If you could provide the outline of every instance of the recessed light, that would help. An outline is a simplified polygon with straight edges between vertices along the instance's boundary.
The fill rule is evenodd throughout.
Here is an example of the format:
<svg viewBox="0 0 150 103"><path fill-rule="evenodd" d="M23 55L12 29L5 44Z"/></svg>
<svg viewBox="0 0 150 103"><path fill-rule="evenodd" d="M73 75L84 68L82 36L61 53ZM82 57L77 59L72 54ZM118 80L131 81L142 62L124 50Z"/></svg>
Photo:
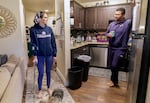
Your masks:
<svg viewBox="0 0 150 103"><path fill-rule="evenodd" d="M48 12L50 10L45 10L43 11Z"/></svg>

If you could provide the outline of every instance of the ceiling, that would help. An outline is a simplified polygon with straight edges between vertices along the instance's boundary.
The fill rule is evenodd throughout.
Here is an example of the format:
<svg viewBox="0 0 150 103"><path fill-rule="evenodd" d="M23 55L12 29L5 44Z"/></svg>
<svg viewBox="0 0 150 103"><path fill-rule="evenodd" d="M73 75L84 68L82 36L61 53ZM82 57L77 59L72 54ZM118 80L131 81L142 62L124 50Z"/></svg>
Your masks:
<svg viewBox="0 0 150 103"><path fill-rule="evenodd" d="M23 0L23 3L26 10L29 10L35 12L36 11L45 10L49 10L49 12L54 12L55 10L55 0Z"/></svg>
<svg viewBox="0 0 150 103"><path fill-rule="evenodd" d="M84 3L91 2L100 1L104 1L102 0L75 0L78 1L80 3Z"/></svg>
<svg viewBox="0 0 150 103"><path fill-rule="evenodd" d="M55 0L23 0L23 2L25 9L31 11L36 12L42 10L49 10L49 13L54 13L55 9ZM83 3L97 1L102 1L100 0L75 0L79 2L79 3ZM62 1L64 0L60 0L58 1Z"/></svg>

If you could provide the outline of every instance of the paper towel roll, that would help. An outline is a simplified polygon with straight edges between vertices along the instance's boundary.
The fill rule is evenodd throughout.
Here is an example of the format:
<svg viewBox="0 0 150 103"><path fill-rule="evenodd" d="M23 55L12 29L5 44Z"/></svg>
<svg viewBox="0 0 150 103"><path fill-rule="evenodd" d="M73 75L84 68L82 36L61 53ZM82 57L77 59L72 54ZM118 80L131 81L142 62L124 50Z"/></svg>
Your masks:
<svg viewBox="0 0 150 103"><path fill-rule="evenodd" d="M140 4L138 3L137 2L133 9L133 13L132 26L132 31L137 31L139 27L140 19Z"/></svg>

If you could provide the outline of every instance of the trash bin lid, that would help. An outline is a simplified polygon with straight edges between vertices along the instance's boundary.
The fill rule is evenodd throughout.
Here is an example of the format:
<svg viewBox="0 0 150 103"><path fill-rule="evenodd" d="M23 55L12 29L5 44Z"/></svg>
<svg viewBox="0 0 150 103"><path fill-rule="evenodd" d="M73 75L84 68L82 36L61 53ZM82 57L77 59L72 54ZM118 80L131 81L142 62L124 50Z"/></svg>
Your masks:
<svg viewBox="0 0 150 103"><path fill-rule="evenodd" d="M76 58L79 60L81 60L85 62L89 62L91 59L91 57L87 55L80 55Z"/></svg>

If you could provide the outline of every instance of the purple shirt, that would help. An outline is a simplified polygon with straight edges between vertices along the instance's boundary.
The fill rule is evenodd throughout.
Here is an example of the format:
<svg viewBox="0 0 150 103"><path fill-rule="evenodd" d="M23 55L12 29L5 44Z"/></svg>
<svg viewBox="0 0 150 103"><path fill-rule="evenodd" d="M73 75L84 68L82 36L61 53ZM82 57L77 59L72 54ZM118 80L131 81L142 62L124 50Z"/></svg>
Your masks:
<svg viewBox="0 0 150 103"><path fill-rule="evenodd" d="M115 33L114 37L110 38L109 39L109 46L112 47L116 48L125 49L127 48L127 45L128 41L131 28L131 21L129 18L128 20L124 20L120 22L115 21L111 23L108 27L105 35L107 36L109 32L114 31L115 31Z"/></svg>

